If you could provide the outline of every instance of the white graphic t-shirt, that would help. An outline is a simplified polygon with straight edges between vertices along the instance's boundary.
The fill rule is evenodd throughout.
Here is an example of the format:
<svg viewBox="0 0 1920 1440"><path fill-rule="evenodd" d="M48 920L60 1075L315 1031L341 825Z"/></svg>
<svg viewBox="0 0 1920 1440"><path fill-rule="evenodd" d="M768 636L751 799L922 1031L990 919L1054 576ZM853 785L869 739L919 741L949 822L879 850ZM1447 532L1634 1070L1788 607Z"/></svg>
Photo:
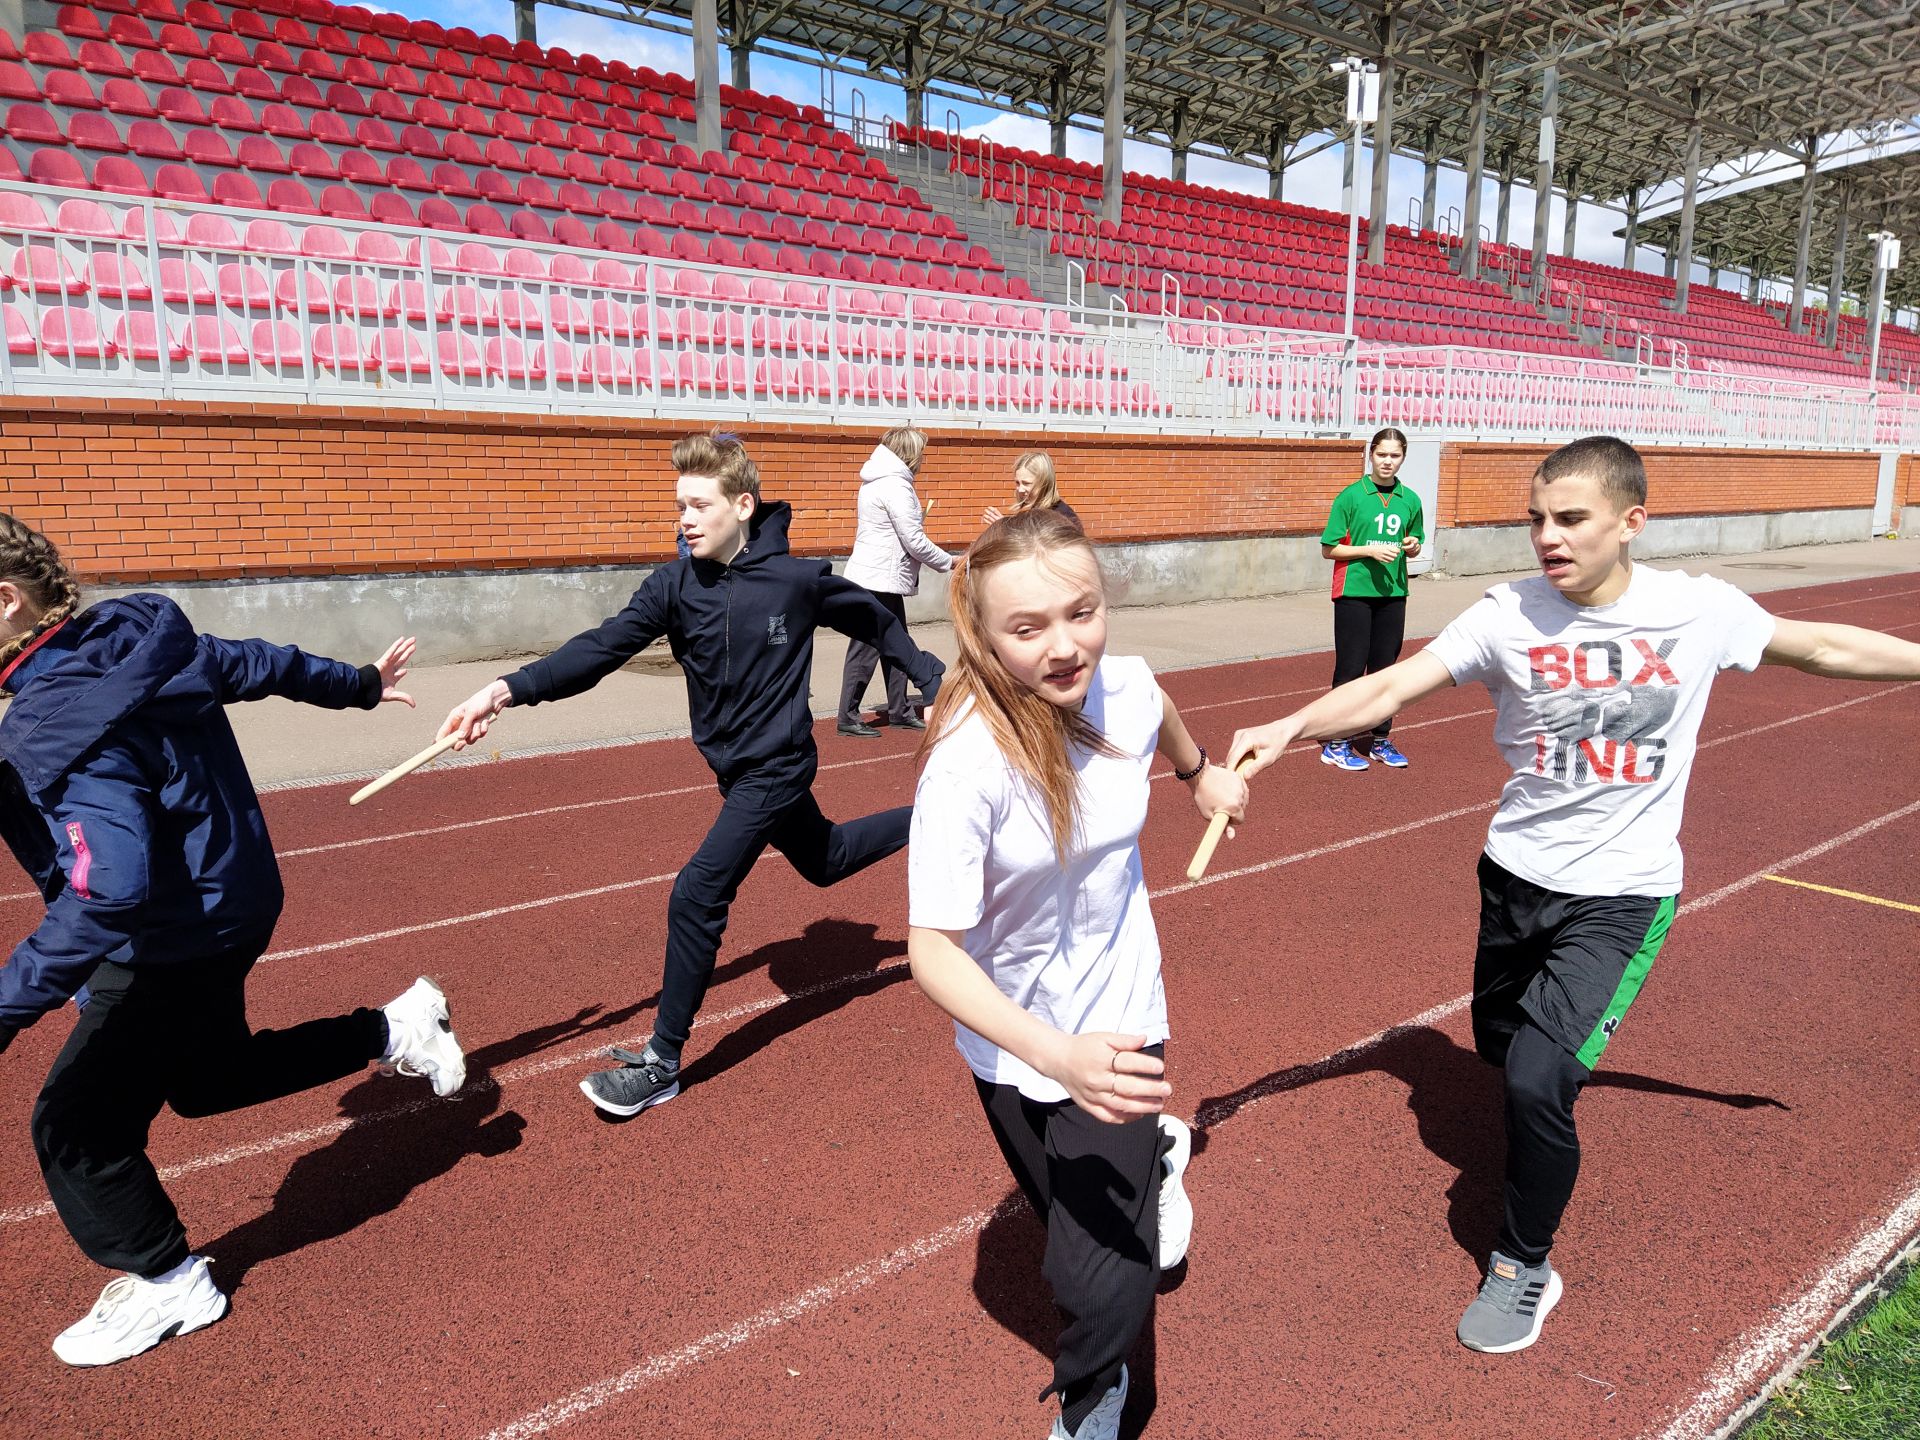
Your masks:
<svg viewBox="0 0 1920 1440"><path fill-rule="evenodd" d="M1486 853L1506 870L1550 891L1585 896L1677 894L1684 878L1679 834L1685 791L1712 680L1723 669L1754 670L1773 636L1775 619L1743 592L1721 580L1634 565L1627 590L1612 605L1576 607L1542 577L1495 586L1428 645L1458 683L1484 682L1496 701L1495 740L1512 769L1490 828Z"/></svg>
<svg viewBox="0 0 1920 1440"><path fill-rule="evenodd" d="M1122 753L1116 756L1075 753L1083 799L1081 846L1062 867L1056 855L1044 802L1008 762L982 718L970 713L932 752L916 789L909 853L910 925L964 933L964 948L1006 996L1068 1035L1102 1031L1145 1035L1150 1045L1169 1037L1157 934L1151 915L1137 840L1147 814L1150 769L1163 717L1163 697L1145 660L1107 655L1098 666L1082 709L1086 717ZM991 1083L1010 1084L1036 1102L1065 1101L1065 1089L956 1021L956 1044L975 1075Z"/></svg>

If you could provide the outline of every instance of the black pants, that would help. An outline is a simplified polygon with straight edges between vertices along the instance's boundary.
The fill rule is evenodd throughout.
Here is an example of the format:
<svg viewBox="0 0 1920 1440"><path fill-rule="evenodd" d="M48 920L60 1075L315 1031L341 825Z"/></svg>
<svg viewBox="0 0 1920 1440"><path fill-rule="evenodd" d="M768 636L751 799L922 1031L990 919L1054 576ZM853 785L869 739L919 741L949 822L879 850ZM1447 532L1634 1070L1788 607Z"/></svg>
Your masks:
<svg viewBox="0 0 1920 1440"><path fill-rule="evenodd" d="M1480 859L1481 919L1473 985L1472 1018L1476 1047L1485 1060L1504 1067L1507 1150L1503 1222L1497 1248L1531 1266L1547 1257L1579 1174L1581 1153L1573 1112L1577 1099L1650 969L1673 915L1673 900L1639 896L1603 897L1570 896L1549 891L1517 877L1484 855Z"/></svg>
<svg viewBox="0 0 1920 1440"><path fill-rule="evenodd" d="M1029 1100L1013 1086L989 1084L975 1080L992 1131L1015 1179L1047 1231L1043 1271L1064 1319L1050 1392L1060 1394L1066 1428L1072 1433L1119 1379L1121 1368L1148 1320L1158 1280L1158 1200L1164 1137L1152 1115L1117 1125L1100 1121L1070 1101L1051 1104ZM1162 1055L1158 1044L1145 1053Z"/></svg>
<svg viewBox="0 0 1920 1440"><path fill-rule="evenodd" d="M1404 638L1406 597L1378 598L1349 596L1334 599L1335 666L1332 683L1336 687L1386 668L1398 661ZM1369 734L1374 737L1386 739L1391 727L1391 718L1380 721Z"/></svg>
<svg viewBox="0 0 1920 1440"><path fill-rule="evenodd" d="M245 1108L348 1076L384 1054L389 1032L381 1010L365 1009L276 1031L251 1031L245 1014L245 980L268 938L179 966L130 968L109 963L98 966L88 984L91 997L51 1069L32 1112L32 1139L54 1207L83 1253L102 1266L152 1278L180 1264L190 1253L182 1223L145 1151L151 1123L164 1104L189 1119Z"/></svg>
<svg viewBox="0 0 1920 1440"><path fill-rule="evenodd" d="M884 660L878 648L856 639L849 641L844 667L839 719L842 724L858 723L861 719L861 702L877 665L882 669L887 700L885 714L891 723L899 724L912 716L907 697L908 674L890 660ZM869 592L891 613L905 625L905 596L882 592Z"/></svg>
<svg viewBox="0 0 1920 1440"><path fill-rule="evenodd" d="M677 874L670 896L665 966L652 1047L661 1057L677 1061L710 983L730 909L742 881L768 845L781 852L811 885L828 887L903 849L908 838L912 807L900 807L837 825L825 818L810 791L802 786L796 798L792 782L749 776L732 783L722 782L725 803L701 845Z"/></svg>

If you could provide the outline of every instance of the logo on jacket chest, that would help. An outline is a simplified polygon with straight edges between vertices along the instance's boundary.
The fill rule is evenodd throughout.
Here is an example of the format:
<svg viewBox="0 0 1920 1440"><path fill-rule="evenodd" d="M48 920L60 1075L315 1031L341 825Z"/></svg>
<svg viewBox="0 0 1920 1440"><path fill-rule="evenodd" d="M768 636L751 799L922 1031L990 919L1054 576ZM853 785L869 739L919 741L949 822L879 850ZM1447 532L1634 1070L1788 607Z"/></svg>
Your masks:
<svg viewBox="0 0 1920 1440"><path fill-rule="evenodd" d="M766 643L770 646L789 644L786 626L786 617L784 613L768 617L768 630Z"/></svg>

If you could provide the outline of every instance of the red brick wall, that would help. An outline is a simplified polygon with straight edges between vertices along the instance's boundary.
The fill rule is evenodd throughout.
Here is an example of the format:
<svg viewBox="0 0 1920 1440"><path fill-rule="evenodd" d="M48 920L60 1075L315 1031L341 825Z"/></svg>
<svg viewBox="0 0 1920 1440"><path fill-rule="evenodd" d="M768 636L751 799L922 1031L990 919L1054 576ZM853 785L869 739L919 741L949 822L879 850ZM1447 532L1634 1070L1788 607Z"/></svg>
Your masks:
<svg viewBox="0 0 1920 1440"><path fill-rule="evenodd" d="M1747 451L1643 447L1648 472L1650 512L1656 516L1702 515L1858 508L1872 508L1878 476L1878 458L1871 454ZM1536 465L1553 447L1470 443L1446 446L1442 458L1438 507L1452 525L1513 523L1524 519L1529 484Z"/></svg>
<svg viewBox="0 0 1920 1440"><path fill-rule="evenodd" d="M23 397L0 400L0 506L49 533L92 581L113 582L648 562L672 555L670 445L690 424L538 416ZM1011 461L1024 448L1043 447L1055 454L1063 493L1101 537L1117 540L1318 533L1333 494L1358 474L1359 447L1351 442L935 430L920 482L935 540L956 547L977 533L980 509L1009 499ZM1876 477L1873 456L1649 450L1656 514L1869 507ZM814 554L844 553L852 543L857 474L879 431L760 425L746 430L769 496L793 502L795 549ZM1514 523L1523 515L1527 479L1545 447L1453 445L1443 452L1438 524Z"/></svg>

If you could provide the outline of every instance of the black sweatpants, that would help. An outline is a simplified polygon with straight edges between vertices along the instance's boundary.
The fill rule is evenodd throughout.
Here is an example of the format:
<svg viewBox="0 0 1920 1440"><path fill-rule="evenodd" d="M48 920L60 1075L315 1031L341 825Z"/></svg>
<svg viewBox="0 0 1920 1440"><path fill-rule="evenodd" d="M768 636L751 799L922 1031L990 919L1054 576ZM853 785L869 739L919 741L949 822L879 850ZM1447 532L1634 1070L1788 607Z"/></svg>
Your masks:
<svg viewBox="0 0 1920 1440"><path fill-rule="evenodd" d="M1335 666L1332 683L1334 688L1386 668L1398 661L1404 638L1406 597L1382 598L1347 596L1334 599ZM1390 733L1391 717L1376 724L1369 735L1384 739Z"/></svg>
<svg viewBox="0 0 1920 1440"><path fill-rule="evenodd" d="M912 716L907 696L908 674L891 661L884 659L877 648L857 639L850 639L846 653L839 713L839 723L852 724L861 721L861 702L877 665L882 669L886 696L885 714L891 723L899 724ZM905 596L878 591L869 593L905 626Z"/></svg>
<svg viewBox="0 0 1920 1440"><path fill-rule="evenodd" d="M1546 1259L1574 1188L1582 1160L1573 1106L1651 969L1674 914L1673 898L1572 896L1550 891L1514 875L1485 855L1480 858L1481 920L1473 986L1472 1019L1476 1047L1485 1060L1504 1067L1507 1155L1500 1251L1532 1266Z"/></svg>
<svg viewBox="0 0 1920 1440"><path fill-rule="evenodd" d="M803 780L796 796L792 778L751 775L722 784L724 804L703 842L677 874L670 897L664 975L652 1046L658 1055L677 1062L710 983L732 903L743 880L768 845L781 852L811 885L828 887L903 849L908 838L912 807L901 807L836 825L825 817Z"/></svg>
<svg viewBox="0 0 1920 1440"><path fill-rule="evenodd" d="M1015 1179L1047 1231L1043 1270L1064 1321L1051 1385L1041 1394L1059 1393L1066 1427L1071 1434L1119 1379L1121 1369L1149 1318L1158 1281L1158 1197L1165 1140L1154 1115L1116 1125L1100 1121L1070 1101L1046 1104L1023 1097L1015 1086L992 1084L974 1079L993 1134ZM1144 1052L1160 1057L1164 1048L1155 1044Z"/></svg>
<svg viewBox="0 0 1920 1440"><path fill-rule="evenodd" d="M270 937L177 966L99 965L88 982L90 998L56 1059L33 1109L31 1127L36 1153L55 1208L80 1249L99 1265L149 1278L170 1270L190 1255L183 1224L145 1151L150 1125L163 1105L190 1119L245 1108L351 1075L385 1053L389 1031L382 1011L369 1008L276 1031L251 1031L245 1014L245 979Z"/></svg>

